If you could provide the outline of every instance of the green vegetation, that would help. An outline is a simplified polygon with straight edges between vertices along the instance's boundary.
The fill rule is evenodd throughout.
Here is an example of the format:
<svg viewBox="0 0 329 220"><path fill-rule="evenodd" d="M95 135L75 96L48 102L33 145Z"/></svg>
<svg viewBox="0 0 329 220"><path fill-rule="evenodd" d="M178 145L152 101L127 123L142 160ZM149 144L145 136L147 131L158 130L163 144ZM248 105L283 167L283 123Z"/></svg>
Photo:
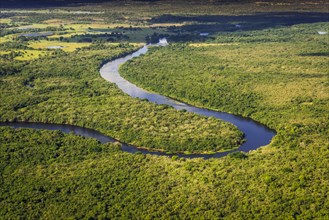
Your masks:
<svg viewBox="0 0 329 220"><path fill-rule="evenodd" d="M191 47L185 44L176 44L168 47L154 48L146 55L131 61L121 68L123 76L129 80L147 89L196 105L225 111L250 117L262 122L279 131L278 138L290 135L292 130L299 130L307 135L316 134L322 136L327 140L329 94L328 89L328 53L329 49L328 36L318 34L316 30L321 28L328 29L328 23L320 23L313 25L299 25L288 28L272 29L256 32L219 35L215 42L234 42L234 44L222 44L202 47ZM318 129L311 133L309 129L302 131L304 127L323 127L323 132L318 133Z"/></svg>
<svg viewBox="0 0 329 220"><path fill-rule="evenodd" d="M213 118L207 118L184 112L179 112L167 106L159 106L140 100L133 99L124 94L117 88L100 77L98 71L101 63L136 49L136 47L127 45L115 45L95 44L71 53L66 53L60 50L53 51L51 55L34 61L30 63L20 63L12 64L10 60L3 59L1 74L6 75L1 78L1 89L0 120L5 121L33 121L72 124L95 129L125 142L144 148L155 149L163 151L180 152L186 151L191 152L220 151L238 147L242 141L242 134L233 126ZM21 95L12 97L18 90Z"/></svg>
<svg viewBox="0 0 329 220"><path fill-rule="evenodd" d="M157 41L159 36L166 36L173 44L167 47L152 48L149 53L121 67L124 76L142 87L195 105L248 116L277 130L278 134L269 145L248 153L234 152L223 158L206 160L124 153L118 143L101 145L98 141L56 131L49 131L0 127L0 219L258 219L328 219L329 201L329 92L328 59L329 49L328 34L318 34L329 30L327 19L328 8L325 1L263 1L229 4L218 1L192 1L187 8L186 1L136 1L123 5L121 1L57 9L1 11L0 20L0 121L27 121L71 124L91 128L118 139L144 148L169 152L208 153L236 148L242 141L242 134L233 126L215 119L202 117L163 105L157 105L125 95L114 85L103 80L99 75L98 69L104 62L134 51L145 41ZM38 33L52 31L52 36L20 37L21 34ZM116 37L104 35L103 31L116 33ZM49 50L47 46L64 46L64 48ZM200 37L200 31L209 33L209 37ZM73 10L86 11L77 13Z"/></svg>
<svg viewBox="0 0 329 220"><path fill-rule="evenodd" d="M69 218L88 219L156 218L161 219L177 218L182 219L194 218L261 219L327 219L329 206L327 195L329 189L328 170L329 159L328 146L301 146L295 149L283 148L268 148L249 154L247 159L239 159L240 156L206 160L198 159L188 160L137 154L130 154L123 152L114 144L101 145L94 140L63 134L57 131L38 131L27 129L0 128L0 171L2 177L0 191L0 216L4 219L29 218L36 219L65 219Z"/></svg>
<svg viewBox="0 0 329 220"><path fill-rule="evenodd" d="M186 44L175 44L168 47L153 48L151 52L124 65L121 70L124 77L144 88L196 105L244 115L252 118L276 129L278 133L271 144L270 154L274 157L281 155L281 160L267 158L267 164L275 169L281 169L287 176L291 172L291 161L300 162L298 158L304 158L304 166L312 183L309 187L304 186L305 175L300 173L299 179L300 187L306 187L308 192L315 192L327 194L321 187L317 190L310 188L322 185L317 181L317 176L328 185L328 174L324 174L322 168L318 169L318 165L329 168L327 163L323 156L329 154L329 105L328 56L329 48L328 35L319 35L317 30L328 30L328 23L298 25L287 28L270 29L261 31L229 33L219 36L211 42L212 46L192 47ZM273 173L265 173L261 175L259 180L266 185L276 184L275 188L282 191L280 198L287 198L287 183L277 184L286 177L278 177ZM292 203L286 203L291 209L293 203L309 197L297 190L293 194L297 196ZM244 158L244 156L232 153L231 158ZM303 217L297 215L292 218L315 218L315 216ZM249 186L250 182L254 177L250 177L245 183ZM328 200L324 198L322 202L324 208ZM274 194L272 205L277 204ZM259 195L266 195L266 199L269 194L255 193ZM281 209L280 214L288 213ZM248 173L252 168L245 168ZM249 155L247 161L252 160ZM265 205L262 201L259 206ZM254 214L248 217L255 218ZM327 217L317 217L322 219Z"/></svg>
<svg viewBox="0 0 329 220"><path fill-rule="evenodd" d="M77 48L81 48L86 47L92 45L89 43L81 43L69 42L51 41L42 40L40 41L33 41L28 45L32 48L37 49L46 49L49 47L55 46L59 46L63 47L61 49L66 52L72 52L76 50Z"/></svg>

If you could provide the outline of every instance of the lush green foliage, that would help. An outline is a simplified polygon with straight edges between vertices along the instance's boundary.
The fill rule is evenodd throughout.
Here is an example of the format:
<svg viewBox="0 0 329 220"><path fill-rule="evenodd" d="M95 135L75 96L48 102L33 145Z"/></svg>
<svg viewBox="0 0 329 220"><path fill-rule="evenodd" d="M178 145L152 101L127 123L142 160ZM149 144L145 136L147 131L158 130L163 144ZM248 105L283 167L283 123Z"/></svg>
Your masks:
<svg viewBox="0 0 329 220"><path fill-rule="evenodd" d="M1 37L0 52L0 120L24 120L73 124L93 128L121 140L145 147L170 151L199 151L216 150L236 146L241 140L241 134L234 127L211 118L205 118L174 110L166 106L157 106L144 101L130 98L113 85L100 78L98 71L100 63L136 49L126 44L115 46L98 41L88 47L67 54L68 47L63 50L37 50L38 46L58 43L58 41L36 41L32 39L15 39L20 33L30 33L30 29L14 30L22 25L32 25L35 31L45 30L50 26L65 29L51 29L56 33L47 39L69 40L71 36L86 33L87 29L109 29L122 32L139 41L148 36L154 37L166 30L177 35L177 40L188 35L191 40L198 39L200 30L211 33L214 39L205 44L179 44L164 48L152 49L151 53L123 67L127 77L143 87L198 105L245 115L267 124L277 130L278 134L270 145L247 154L238 152L223 158L206 160L200 159L187 160L177 157L155 156L123 153L117 144L99 144L96 140L63 134L58 131L38 131L27 129L0 128L0 219L240 219L328 219L329 166L328 35L319 35L318 31L328 31L328 23L292 26L288 28L276 28L281 25L286 26L294 14L272 14L252 16L221 16L227 14L246 14L251 12L300 11L300 21L293 20L291 24L307 22L318 14L308 14L304 11L328 12L327 6L315 1L283 1L277 0L243 4L222 4L212 0L211 6L195 1L188 6L181 0L173 6L173 1L157 1L154 5L140 1L122 6L121 1L112 1L101 6L84 6L78 9L96 11L90 14L75 14L72 7L62 10L23 11L0 14ZM233 24L240 24L244 27L239 32ZM81 48L83 44L75 43L76 47ZM132 24L134 29L127 29ZM193 23L176 23L184 21Z"/></svg>
<svg viewBox="0 0 329 220"><path fill-rule="evenodd" d="M88 219L131 219L150 218L163 219L176 218L180 219L199 218L212 219L216 218L239 219L327 219L329 206L327 195L329 188L328 146L301 146L295 149L283 148L276 149L266 148L250 154L247 159L228 157L221 159L204 160L200 159L188 160L137 154L124 153L114 144L99 145L95 140L63 134L57 131L38 131L27 129L0 128L0 167L1 179L0 186L0 216L4 219L26 218L33 219L65 219L69 218Z"/></svg>
<svg viewBox="0 0 329 220"><path fill-rule="evenodd" d="M132 61L121 68L123 75L131 81L145 88L197 105L231 112L251 117L276 129L278 133L271 144L271 155L276 158L279 154L282 160L271 166L275 169L280 169L288 175L291 171L291 162L303 160L303 164L307 167L308 178L312 180L312 187L321 187L314 191L309 188L308 193L318 191L318 195L325 193L317 180L317 176L328 185L328 174L324 174L322 170L317 168L317 164L325 167L329 167L323 156L329 154L329 106L328 55L329 49L328 36L318 34L317 30L328 30L328 23L313 24L293 26L289 28L272 29L249 33L239 33L223 35L219 35L215 43L183 45L179 44L164 48L155 48L148 54ZM282 175L278 180L274 173L263 173L259 180L266 185L285 179ZM276 184L275 189L281 191L280 198L288 198L287 184ZM297 189L294 193L295 198L293 203L307 198L307 194L300 194ZM299 171L299 187L304 187L305 173ZM290 202L283 201L279 201L293 209ZM257 193L256 197L260 195L267 197L270 193ZM277 211L283 214L288 212L278 207ZM324 208L329 200L324 198L322 202ZM297 215L292 218L315 218L310 216L301 217ZM268 158L267 166L276 160ZM273 195L272 208L277 197ZM242 158L237 154L232 154L231 158L237 157ZM253 168L245 168L246 173ZM246 183L250 186L251 177Z"/></svg>
<svg viewBox="0 0 329 220"><path fill-rule="evenodd" d="M111 59L123 53L128 53L137 48L127 45L116 46L96 45L71 53L66 53L60 50L53 52L51 56L42 58L26 64L18 71L11 68L16 65L7 64L2 67L9 67L8 71L3 69L4 74L16 74L1 78L1 92L0 117L2 121L32 121L61 123L78 125L95 129L125 142L142 147L174 152L193 152L218 151L238 147L241 142L242 134L233 126L213 118L207 118L184 112L179 112L167 106L158 106L144 101L133 99L124 94L113 85L107 82L100 77L98 72L99 64L105 60ZM20 96L14 96L19 90ZM3 60L4 64L10 61Z"/></svg>
<svg viewBox="0 0 329 220"><path fill-rule="evenodd" d="M320 28L327 29L328 25L324 23L312 25L300 25L287 28L265 30L255 36L255 42L248 42L242 37L241 43L227 44L205 44L193 45L179 44L161 48L153 48L149 54L131 61L121 68L123 75L130 80L148 89L201 106L222 110L251 117L279 130L283 129L285 133L289 133L289 126L297 127L322 127L325 131L328 126L328 57L329 45L326 36L317 34L316 30ZM272 42L259 43L256 39L265 37L269 39L273 36ZM283 43L276 35L289 35L290 42L287 37ZM219 35L217 41L224 41L230 37ZM310 134L309 130L304 132ZM239 41L238 37L235 41Z"/></svg>

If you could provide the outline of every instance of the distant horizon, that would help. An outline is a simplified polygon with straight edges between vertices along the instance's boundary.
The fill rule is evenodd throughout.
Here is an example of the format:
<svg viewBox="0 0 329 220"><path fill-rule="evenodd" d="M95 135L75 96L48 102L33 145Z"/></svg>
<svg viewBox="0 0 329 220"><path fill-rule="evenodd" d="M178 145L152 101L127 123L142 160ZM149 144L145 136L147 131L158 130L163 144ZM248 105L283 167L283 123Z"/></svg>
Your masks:
<svg viewBox="0 0 329 220"><path fill-rule="evenodd" d="M45 0L9 0L7 1L2 1L0 4L0 8L27 8L50 7L67 7L82 6L85 4L93 4L111 2L117 2L115 3L122 2L122 3L129 2L143 2L148 3L157 2L175 2L173 3L181 2L208 3L212 4L221 3L229 4L239 3L270 2L277 2L292 3L305 2L301 0L273 0L275 1L267 0ZM314 0L310 2L318 2L324 3L327 1L321 0Z"/></svg>

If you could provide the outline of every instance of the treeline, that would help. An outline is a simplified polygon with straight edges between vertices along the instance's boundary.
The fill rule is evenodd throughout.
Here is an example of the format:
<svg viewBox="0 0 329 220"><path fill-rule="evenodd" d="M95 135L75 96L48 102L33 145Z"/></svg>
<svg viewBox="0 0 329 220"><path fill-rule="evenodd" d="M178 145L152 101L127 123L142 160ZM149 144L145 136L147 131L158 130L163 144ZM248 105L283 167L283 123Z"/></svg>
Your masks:
<svg viewBox="0 0 329 220"><path fill-rule="evenodd" d="M309 24L296 25L291 28L269 28L262 30L254 31L250 30L238 32L231 32L223 33L219 36L212 42L223 43L259 43L282 42L290 42L294 41L299 42L308 42L316 41L319 37L319 31L324 30L328 30L328 22L319 22L311 25Z"/></svg>
<svg viewBox="0 0 329 220"><path fill-rule="evenodd" d="M58 40L66 42L93 42L101 40L109 42L127 41L128 39L129 41L129 37L119 32L114 32L112 33L93 34L71 35L73 36L66 38L61 37L52 39L54 40Z"/></svg>
<svg viewBox="0 0 329 220"><path fill-rule="evenodd" d="M46 28L37 28L19 29L11 29L5 28L0 31L0 36L4 36L12 34L27 33L43 32L48 31L46 32L53 31L63 31L68 30L62 27L48 27Z"/></svg>

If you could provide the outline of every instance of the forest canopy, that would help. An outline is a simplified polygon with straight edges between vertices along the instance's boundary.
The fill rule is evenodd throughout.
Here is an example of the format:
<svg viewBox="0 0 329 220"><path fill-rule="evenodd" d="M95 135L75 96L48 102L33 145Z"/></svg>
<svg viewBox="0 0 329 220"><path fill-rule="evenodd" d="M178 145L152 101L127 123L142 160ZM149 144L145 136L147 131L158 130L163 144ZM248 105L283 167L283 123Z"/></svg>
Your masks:
<svg viewBox="0 0 329 220"><path fill-rule="evenodd" d="M55 6L49 1L1 1L1 9L9 5L14 9L0 10L0 122L17 122L54 123L72 125L93 129L118 140L155 151L191 153L207 153L210 158L213 152L237 148L243 141L244 136L235 126L212 117L205 117L184 111L178 111L167 105L159 105L128 96L114 84L104 80L99 73L100 66L106 62L131 53L147 42L158 42L160 37L166 37L170 44L165 47L153 47L145 54L121 66L120 74L130 81L145 89L183 101L191 105L243 115L277 130L277 134L268 145L246 153L236 152L224 157L205 159L174 156L123 152L119 142L103 144L95 139L57 131L4 127L0 126L0 219L329 219L329 80L328 1L241 1L227 2L214 0L207 4L196 0L187 6L186 1L111 1L92 4L63 1Z"/></svg>

